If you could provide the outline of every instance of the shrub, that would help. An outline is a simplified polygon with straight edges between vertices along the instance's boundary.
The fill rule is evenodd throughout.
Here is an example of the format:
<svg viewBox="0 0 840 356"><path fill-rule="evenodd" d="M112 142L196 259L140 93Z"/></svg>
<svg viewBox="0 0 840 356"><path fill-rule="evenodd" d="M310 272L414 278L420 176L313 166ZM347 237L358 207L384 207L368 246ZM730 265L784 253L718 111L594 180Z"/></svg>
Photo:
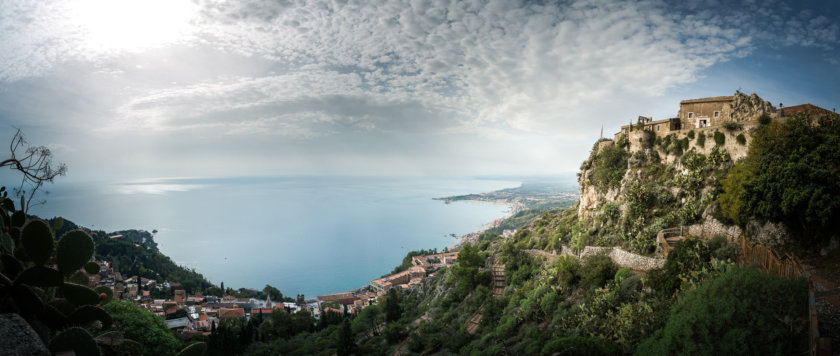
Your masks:
<svg viewBox="0 0 840 356"><path fill-rule="evenodd" d="M609 340L597 337L565 337L561 338L556 338L551 340L545 344L541 351L543 355L563 354L586 355L596 356L601 355L613 355L620 354L620 349L613 343Z"/></svg>
<svg viewBox="0 0 840 356"><path fill-rule="evenodd" d="M610 145L602 149L595 158L594 165L594 171L592 176L593 184L601 190L605 191L611 188L618 187L627 169L629 155L620 145Z"/></svg>
<svg viewBox="0 0 840 356"><path fill-rule="evenodd" d="M665 327L644 341L636 351L636 355L695 354L719 355L740 354L762 354L785 355L802 354L808 350L807 301L808 295L807 282L802 278L794 280L775 277L752 268L732 268L690 290L671 307L670 316Z"/></svg>
<svg viewBox="0 0 840 356"><path fill-rule="evenodd" d="M718 131L715 131L714 134L714 140L717 146L718 145L724 145L725 141L725 135L722 133Z"/></svg>
<svg viewBox="0 0 840 356"><path fill-rule="evenodd" d="M768 115L766 114L762 114L758 119L759 124L762 125L767 125L771 123L772 122L772 118Z"/></svg>
<svg viewBox="0 0 840 356"><path fill-rule="evenodd" d="M581 283L584 287L593 288L602 287L607 281L612 280L616 273L618 268L611 258L602 254L587 257L584 261L583 267L581 269Z"/></svg>
<svg viewBox="0 0 840 356"><path fill-rule="evenodd" d="M580 279L580 266L574 257L567 256L560 257L555 263L554 270L558 282L566 286L573 287Z"/></svg>
<svg viewBox="0 0 840 356"><path fill-rule="evenodd" d="M691 140L693 140L695 137L695 132L692 130L687 133L687 137Z"/></svg>
<svg viewBox="0 0 840 356"><path fill-rule="evenodd" d="M697 146L702 147L704 147L706 138L706 136L703 132L699 132L697 136L696 142Z"/></svg>
<svg viewBox="0 0 840 356"><path fill-rule="evenodd" d="M725 121L722 125L722 127L728 131L734 131L743 129L743 124L739 123L740 122L733 121L729 120L731 121Z"/></svg>
<svg viewBox="0 0 840 356"><path fill-rule="evenodd" d="M656 137L654 132L653 131L645 130L639 138L640 143L642 148L649 148L653 147Z"/></svg>

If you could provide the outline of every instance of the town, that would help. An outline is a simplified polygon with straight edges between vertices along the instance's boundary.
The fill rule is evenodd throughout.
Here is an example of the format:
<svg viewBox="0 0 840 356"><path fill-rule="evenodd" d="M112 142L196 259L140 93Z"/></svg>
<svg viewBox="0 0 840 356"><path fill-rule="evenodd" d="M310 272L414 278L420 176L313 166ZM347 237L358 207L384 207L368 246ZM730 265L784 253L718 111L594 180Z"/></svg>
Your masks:
<svg viewBox="0 0 840 356"><path fill-rule="evenodd" d="M307 299L301 294L297 295L294 302L272 301L270 295L264 299L250 298L240 298L225 294L221 297L200 293L188 294L186 289L181 284L134 276L126 277L115 271L111 261L93 261L101 268L97 274L88 274L89 284L101 291L103 286L111 291L110 297L104 293L99 297L129 301L141 308L159 316L164 319L168 328L179 335L184 340L188 340L197 335L209 336L221 320L233 318L245 323L253 319L262 320L274 312L290 313L307 312L317 320L325 313L336 313L342 315L355 315L368 306L372 305L389 290L393 288L411 288L420 284L424 278L435 278L438 269L451 266L457 259L458 252L446 252L442 253L412 257L412 265L404 271L372 280L369 286L348 292L317 296L315 299ZM171 295L173 298L159 299L152 296ZM255 294L259 291L250 290Z"/></svg>

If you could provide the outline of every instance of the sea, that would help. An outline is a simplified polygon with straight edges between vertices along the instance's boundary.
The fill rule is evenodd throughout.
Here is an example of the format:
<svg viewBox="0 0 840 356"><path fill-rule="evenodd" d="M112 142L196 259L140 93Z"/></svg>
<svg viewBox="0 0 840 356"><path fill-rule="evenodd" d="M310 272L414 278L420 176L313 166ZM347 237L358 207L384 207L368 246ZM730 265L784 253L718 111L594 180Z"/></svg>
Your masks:
<svg viewBox="0 0 840 356"><path fill-rule="evenodd" d="M370 280L388 273L412 250L451 247L459 241L454 237L479 230L492 221L508 214L511 208L501 204L473 201L457 201L448 204L432 198L485 192L520 186L519 181L505 179L404 177L295 177L223 178L218 179L188 178L149 179L124 182L64 183L59 180L50 186L46 204L32 207L30 213L46 218L61 216L79 225L108 232L129 229L157 230L154 236L160 250L178 264L197 271L217 285L224 281L226 287L261 289L267 284L277 287L288 297L303 294L308 298L360 288L369 284Z"/></svg>

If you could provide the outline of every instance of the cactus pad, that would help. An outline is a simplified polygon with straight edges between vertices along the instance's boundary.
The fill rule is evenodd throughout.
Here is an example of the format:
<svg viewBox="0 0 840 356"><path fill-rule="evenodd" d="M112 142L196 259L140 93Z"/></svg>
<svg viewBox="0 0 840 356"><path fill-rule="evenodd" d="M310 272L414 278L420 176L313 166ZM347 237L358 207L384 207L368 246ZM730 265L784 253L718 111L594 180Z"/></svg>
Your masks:
<svg viewBox="0 0 840 356"><path fill-rule="evenodd" d="M100 266L97 263L93 262L89 262L84 265L84 267L85 271L89 274L94 275L94 274L98 274L100 270Z"/></svg>
<svg viewBox="0 0 840 356"><path fill-rule="evenodd" d="M86 273L79 271L77 271L71 275L67 278L67 281L81 285L89 286L90 284L90 280Z"/></svg>
<svg viewBox="0 0 840 356"><path fill-rule="evenodd" d="M51 230L48 224L44 220L33 220L25 224L23 228L21 242L26 253L33 261L36 265L44 265L49 259L52 253L54 246L54 238Z"/></svg>
<svg viewBox="0 0 840 356"><path fill-rule="evenodd" d="M72 322L79 324L85 324L95 320L102 322L102 330L109 328L112 323L112 318L106 311L96 306L86 305L87 306L82 306L76 309L69 317Z"/></svg>
<svg viewBox="0 0 840 356"><path fill-rule="evenodd" d="M93 305L99 303L99 294L92 289L86 286L73 283L65 282L60 290L64 297L71 303L78 306L83 305Z"/></svg>
<svg viewBox="0 0 840 356"><path fill-rule="evenodd" d="M77 355L100 355L100 351L95 341L89 332L82 328L78 327L73 327L63 331L51 340L49 344L49 350L55 354L64 351L73 351Z"/></svg>
<svg viewBox="0 0 840 356"><path fill-rule="evenodd" d="M0 257L0 261L2 261L3 267L3 274L10 279L15 279L23 269L23 265L16 258L11 255L7 254L2 254Z"/></svg>
<svg viewBox="0 0 840 356"><path fill-rule="evenodd" d="M25 221L25 213L22 211L18 210L13 213L11 219L11 226L14 227L20 227L24 225Z"/></svg>
<svg viewBox="0 0 840 356"><path fill-rule="evenodd" d="M13 239L9 234L4 232L0 232L0 252L5 252L10 254L14 254L14 248L15 244Z"/></svg>
<svg viewBox="0 0 840 356"><path fill-rule="evenodd" d="M31 315L38 315L42 313L44 308L44 305L40 297L34 292L32 288L26 285L14 285L11 289L13 300L20 310L20 315L25 318L29 317Z"/></svg>
<svg viewBox="0 0 840 356"><path fill-rule="evenodd" d="M110 287L103 286L99 286L95 288L94 287L94 291L100 295L100 304L104 304L113 299L113 292ZM105 296L104 300L102 297L103 293Z"/></svg>
<svg viewBox="0 0 840 356"><path fill-rule="evenodd" d="M58 266L60 271L68 275L82 267L93 256L94 250L94 244L92 238L85 232L81 230L73 230L63 235L58 243L57 254Z"/></svg>
<svg viewBox="0 0 840 356"><path fill-rule="evenodd" d="M62 285L64 281L64 276L58 271L49 267L39 266L34 266L25 270L19 274L15 281L15 284L26 284L31 286L46 287L58 287Z"/></svg>

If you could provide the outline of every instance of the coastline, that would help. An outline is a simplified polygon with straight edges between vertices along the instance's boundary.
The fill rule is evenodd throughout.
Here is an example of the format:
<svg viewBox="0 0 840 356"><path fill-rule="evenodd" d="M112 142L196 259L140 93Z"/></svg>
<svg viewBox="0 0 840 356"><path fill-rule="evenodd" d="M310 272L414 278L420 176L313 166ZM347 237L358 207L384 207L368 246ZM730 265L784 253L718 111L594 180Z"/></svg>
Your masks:
<svg viewBox="0 0 840 356"><path fill-rule="evenodd" d="M505 216L492 220L479 230L459 236L453 236L459 241L450 247L450 250L457 248L465 243L474 243L478 241L479 236L489 230L497 227L501 225L501 223L520 212L527 209L526 205L518 201L513 201L501 199L489 199L481 197L475 197L477 198L463 199L459 201L478 201L504 205L509 206L509 211ZM448 204L450 200L445 200Z"/></svg>

